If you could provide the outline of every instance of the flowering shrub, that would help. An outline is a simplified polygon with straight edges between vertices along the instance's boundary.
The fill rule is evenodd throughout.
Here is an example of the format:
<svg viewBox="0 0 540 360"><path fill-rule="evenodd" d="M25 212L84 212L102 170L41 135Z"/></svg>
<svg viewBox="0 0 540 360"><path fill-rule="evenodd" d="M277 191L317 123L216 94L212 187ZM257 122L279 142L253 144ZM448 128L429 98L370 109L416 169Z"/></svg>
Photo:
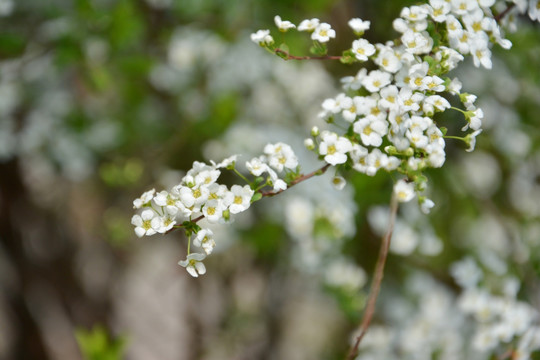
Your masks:
<svg viewBox="0 0 540 360"><path fill-rule="evenodd" d="M133 216L132 222L139 237L183 229L188 239L186 259L179 262L194 277L205 274L207 269L202 262L216 247L213 230L201 224L232 223L235 215L248 210L252 203L284 192L297 184L336 168L332 183L339 190L346 186L345 178L337 174L353 170L369 176L385 171L395 177L390 221L382 219L383 245L359 334L355 336L349 355L352 360L362 348L359 359L391 357L393 352L401 352L412 358L429 358L438 351L445 358L460 358L456 343L446 343L425 336L440 332L440 312L429 298L420 296L419 302L426 309L402 323L403 329L414 329L412 333L399 335L399 329L378 329L384 334L371 333L360 348L360 343L370 323L388 249L410 255L416 245L414 230L408 238L406 225L394 226L398 202L406 203L416 198L422 212L428 214L436 203L426 195L429 168L442 168L446 161L447 139L465 142L467 153L475 150L477 137L483 130L484 110L476 105L477 95L462 91L462 81L451 73L468 55L476 68L493 68L492 50L495 45L508 50L513 44L505 37L504 22L512 28L508 14L514 7L534 20L539 18L538 2L455 1L433 0L428 4L405 7L393 24L400 38L384 43L373 44L361 37L370 29L370 22L355 17L347 23L357 37L342 55L328 55L327 43L336 37L336 32L330 25L315 18L303 20L298 26L276 15L274 21L280 33L296 30L309 33L312 41L311 56L293 56L285 44L277 44L269 30L259 30L251 35L251 40L263 48L285 60L338 60L347 65L368 64L353 75L341 78L342 92L323 101L318 118L322 123L313 128L303 145L325 164L310 173L302 174L298 159L291 146L283 142L267 143L261 155L245 162L245 170L237 168L239 155L208 164L196 162L179 183L166 192L147 191L132 204L141 212ZM471 353L497 351L504 345L514 343L500 358L527 359L540 345L539 313L535 308L516 299L519 286L509 278L502 295L493 295L478 286L484 275L473 260L466 259L454 264L451 271L456 283L466 290L456 299L440 288L436 300L448 305L444 311L456 311L455 301L464 319L457 317L452 329L460 329L466 316L472 316L480 324L472 331ZM462 113L461 134L441 125L440 113L454 111ZM218 182L222 171L231 171L243 181L229 187ZM335 125L333 129L318 130L323 122ZM390 248L391 233L395 232L394 248ZM425 296L427 287L417 293ZM379 221L370 219L374 228ZM439 254L440 247L436 250L425 251ZM340 267L336 272L348 271ZM201 250L193 251L192 245Z"/></svg>

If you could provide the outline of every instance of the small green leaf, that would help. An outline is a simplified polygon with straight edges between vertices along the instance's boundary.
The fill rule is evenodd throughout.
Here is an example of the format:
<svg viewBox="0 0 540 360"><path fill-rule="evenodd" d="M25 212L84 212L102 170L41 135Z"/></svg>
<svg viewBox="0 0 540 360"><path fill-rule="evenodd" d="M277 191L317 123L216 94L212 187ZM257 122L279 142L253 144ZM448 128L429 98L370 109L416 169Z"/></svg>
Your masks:
<svg viewBox="0 0 540 360"><path fill-rule="evenodd" d="M252 196L251 203L252 203L257 201L261 199L262 197L262 193L258 192L257 192Z"/></svg>

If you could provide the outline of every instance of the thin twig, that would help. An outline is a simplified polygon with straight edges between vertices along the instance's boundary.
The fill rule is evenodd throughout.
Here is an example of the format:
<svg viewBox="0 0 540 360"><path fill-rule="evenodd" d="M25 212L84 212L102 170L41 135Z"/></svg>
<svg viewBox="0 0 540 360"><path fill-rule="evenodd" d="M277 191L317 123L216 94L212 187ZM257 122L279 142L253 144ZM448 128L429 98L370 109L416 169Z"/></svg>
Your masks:
<svg viewBox="0 0 540 360"><path fill-rule="evenodd" d="M372 282L368 299L362 321L359 327L360 334L356 337L354 345L350 349L346 359L351 360L357 355L359 346L361 341L367 332L375 310L376 301L379 293L384 273L384 269L389 249L398 208L398 202L395 193L392 193L392 196L390 206L390 217L387 231L383 238L374 272L374 277Z"/></svg>
<svg viewBox="0 0 540 360"><path fill-rule="evenodd" d="M262 192L262 196L265 197L271 197L279 194L285 191L293 186L310 178L317 175L321 175L325 173L330 166L330 164L327 164L322 167L310 173L301 176L297 178L288 185L287 189L284 190L280 190L276 192L270 191Z"/></svg>
<svg viewBox="0 0 540 360"><path fill-rule="evenodd" d="M320 56L298 56L292 55L286 51L278 48L274 50L276 54L281 54L285 55L284 59L287 60L339 60L343 57L339 56L332 56L328 55Z"/></svg>
<svg viewBox="0 0 540 360"><path fill-rule="evenodd" d="M502 18L508 14L516 5L515 3L511 3L513 4L509 4L506 9L494 17L494 18L498 24L502 19Z"/></svg>

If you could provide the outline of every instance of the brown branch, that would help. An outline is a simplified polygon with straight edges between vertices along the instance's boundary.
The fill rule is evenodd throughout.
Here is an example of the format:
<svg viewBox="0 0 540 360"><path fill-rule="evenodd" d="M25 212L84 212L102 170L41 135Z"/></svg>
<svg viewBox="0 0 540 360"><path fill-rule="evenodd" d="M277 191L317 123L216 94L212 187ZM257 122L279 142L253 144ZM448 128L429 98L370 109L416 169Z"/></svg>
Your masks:
<svg viewBox="0 0 540 360"><path fill-rule="evenodd" d="M289 184L287 189L274 192L272 191L262 192L262 197L271 197L279 194L285 191L289 188L314 176L324 174L330 166L330 164L326 164L326 165L310 173L301 176L297 178ZM204 218L204 215L199 215L201 216L189 221L193 223L196 223ZM168 234L184 226L180 225L169 230L164 234Z"/></svg>
<svg viewBox="0 0 540 360"><path fill-rule="evenodd" d="M320 56L298 56L292 55L286 51L283 50L278 48L273 51L285 60L339 60L343 57L341 56L332 56L328 55ZM286 56L284 57L278 54L282 54Z"/></svg>
<svg viewBox="0 0 540 360"><path fill-rule="evenodd" d="M502 19L503 18L517 5L514 3L510 4L509 4L506 9L494 17L494 18L498 24Z"/></svg>
<svg viewBox="0 0 540 360"><path fill-rule="evenodd" d="M371 286L367 304L364 313L359 329L360 333L355 340L354 346L351 347L346 358L348 360L353 360L358 353L358 349L361 341L367 332L371 322L375 309L376 302L380 289L384 273L384 269L389 249L398 208L398 202L395 194L393 191L390 206L390 217L387 231L383 238L374 272L374 277Z"/></svg>
<svg viewBox="0 0 540 360"><path fill-rule="evenodd" d="M288 185L287 189L283 190L280 190L276 192L271 191L261 192L263 197L271 197L279 194L285 191L293 186L310 178L317 175L321 175L325 173L330 166L330 164L327 164L322 167L310 173L301 176L297 178Z"/></svg>

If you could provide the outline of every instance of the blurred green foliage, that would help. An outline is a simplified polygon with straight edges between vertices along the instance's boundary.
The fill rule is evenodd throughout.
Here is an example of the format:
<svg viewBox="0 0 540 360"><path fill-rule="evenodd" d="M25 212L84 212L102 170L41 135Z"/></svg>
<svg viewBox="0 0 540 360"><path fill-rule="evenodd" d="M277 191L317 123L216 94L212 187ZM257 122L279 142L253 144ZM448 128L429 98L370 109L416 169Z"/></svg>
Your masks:
<svg viewBox="0 0 540 360"><path fill-rule="evenodd" d="M124 351L128 341L126 337L112 338L104 327L97 325L90 330L78 329L75 335L82 354L85 360L120 360L124 358Z"/></svg>

